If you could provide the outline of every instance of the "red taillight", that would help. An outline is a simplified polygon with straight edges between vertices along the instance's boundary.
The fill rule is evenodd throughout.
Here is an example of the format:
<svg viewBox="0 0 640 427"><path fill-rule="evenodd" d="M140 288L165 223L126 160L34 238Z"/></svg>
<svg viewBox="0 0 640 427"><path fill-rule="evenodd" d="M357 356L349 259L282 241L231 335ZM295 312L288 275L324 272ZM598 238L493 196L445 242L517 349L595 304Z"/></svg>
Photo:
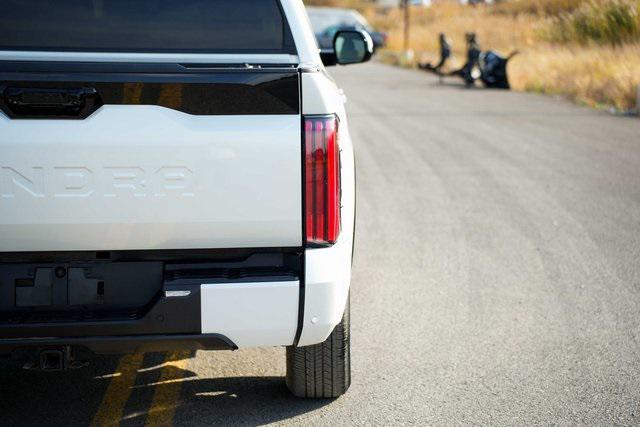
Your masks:
<svg viewBox="0 0 640 427"><path fill-rule="evenodd" d="M304 121L305 177L305 211L306 243L311 244L325 245L336 243L340 230L340 155L338 143L338 122L336 116L306 116Z"/></svg>

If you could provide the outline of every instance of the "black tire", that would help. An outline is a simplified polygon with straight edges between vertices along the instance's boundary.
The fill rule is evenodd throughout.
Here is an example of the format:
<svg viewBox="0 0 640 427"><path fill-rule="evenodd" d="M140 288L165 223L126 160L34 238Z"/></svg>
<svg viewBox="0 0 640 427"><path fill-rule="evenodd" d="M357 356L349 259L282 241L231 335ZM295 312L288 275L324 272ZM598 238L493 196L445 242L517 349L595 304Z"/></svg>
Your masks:
<svg viewBox="0 0 640 427"><path fill-rule="evenodd" d="M348 389L351 383L350 348L350 310L348 301L341 323L337 325L327 340L320 344L303 347L288 347L286 352L287 362L286 384L290 391L297 397L310 398L335 398L344 394Z"/></svg>

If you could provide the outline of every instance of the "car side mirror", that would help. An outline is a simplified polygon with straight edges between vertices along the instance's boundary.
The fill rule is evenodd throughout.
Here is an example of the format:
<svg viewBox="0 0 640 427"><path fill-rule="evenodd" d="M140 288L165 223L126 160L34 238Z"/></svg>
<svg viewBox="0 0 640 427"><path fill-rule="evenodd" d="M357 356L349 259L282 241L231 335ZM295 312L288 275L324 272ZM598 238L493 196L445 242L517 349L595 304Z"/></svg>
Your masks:
<svg viewBox="0 0 640 427"><path fill-rule="evenodd" d="M346 65L366 62L370 60L373 54L373 42L371 37L366 31L350 30L345 31L338 31L335 36L333 43L333 51L325 51L320 53L325 66L330 66L338 64L342 65Z"/></svg>

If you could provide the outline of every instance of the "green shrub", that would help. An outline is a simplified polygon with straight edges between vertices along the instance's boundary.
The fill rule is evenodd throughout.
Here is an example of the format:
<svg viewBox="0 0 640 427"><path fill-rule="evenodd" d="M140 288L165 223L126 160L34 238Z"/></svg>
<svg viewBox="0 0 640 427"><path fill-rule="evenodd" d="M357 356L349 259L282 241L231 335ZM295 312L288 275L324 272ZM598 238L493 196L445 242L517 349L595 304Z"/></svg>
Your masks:
<svg viewBox="0 0 640 427"><path fill-rule="evenodd" d="M495 6L495 11L499 13L504 13L516 15L521 14L530 14L542 16L557 16L563 13L571 12L580 7L586 0L513 0L498 2Z"/></svg>
<svg viewBox="0 0 640 427"><path fill-rule="evenodd" d="M629 42L640 40L640 0L590 0L571 13L564 13L552 20L547 36L553 41L564 42L576 42L583 43L594 42L600 44L611 44L618 45Z"/></svg>

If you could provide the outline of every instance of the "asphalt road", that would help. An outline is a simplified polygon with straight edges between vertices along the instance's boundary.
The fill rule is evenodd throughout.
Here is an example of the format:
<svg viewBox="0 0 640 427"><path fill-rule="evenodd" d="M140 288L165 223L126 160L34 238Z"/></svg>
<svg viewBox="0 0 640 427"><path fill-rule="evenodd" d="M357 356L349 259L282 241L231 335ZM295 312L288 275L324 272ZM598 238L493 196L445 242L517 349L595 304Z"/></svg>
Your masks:
<svg viewBox="0 0 640 427"><path fill-rule="evenodd" d="M101 358L95 366L63 375L25 372L6 360L0 363L0 418L3 425L118 423L133 425L173 423L181 425L304 423L332 425L413 423L418 424L639 424L640 414L640 120L610 116L547 97L485 90L467 90L454 83L442 85L426 74L373 64L335 70L334 74L349 96L350 121L358 158L358 226L352 301L353 385L346 397L333 401L307 401L290 398L284 385L284 349L265 349L230 352Z"/></svg>

